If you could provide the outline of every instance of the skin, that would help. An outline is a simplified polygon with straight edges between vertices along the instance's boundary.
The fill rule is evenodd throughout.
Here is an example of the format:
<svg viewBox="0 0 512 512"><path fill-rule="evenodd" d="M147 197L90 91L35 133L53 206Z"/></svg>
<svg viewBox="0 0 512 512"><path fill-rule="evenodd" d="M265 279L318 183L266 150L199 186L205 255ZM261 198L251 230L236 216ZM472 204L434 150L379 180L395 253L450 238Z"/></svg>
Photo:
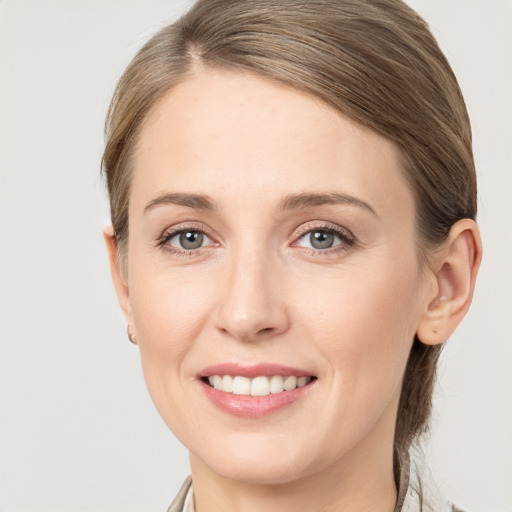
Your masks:
<svg viewBox="0 0 512 512"><path fill-rule="evenodd" d="M319 510L352 510L393 511L396 500L392 463L394 427L403 374L415 333L427 344L445 341L469 307L481 251L477 228L470 220L459 221L427 269L420 266L415 239L415 203L398 165L397 150L391 142L347 119L318 100L298 91L252 75L202 69L164 95L145 121L136 150L130 195L128 265L123 275L117 263L117 249L111 230L105 232L116 290L127 321L139 345L144 374L151 397L165 422L190 452L197 511ZM301 400L262 418L236 417L218 409L206 398L196 375L205 367L226 361L244 364L273 363L304 369L318 378ZM279 206L289 194L337 192L366 203L346 202L283 210ZM172 203L148 204L168 193L205 194L215 202L218 210L208 211ZM174 228L200 229L206 234L202 248L187 252L176 237L159 246L159 241ZM334 236L331 249L312 249L310 233L338 226L350 238Z"/></svg>

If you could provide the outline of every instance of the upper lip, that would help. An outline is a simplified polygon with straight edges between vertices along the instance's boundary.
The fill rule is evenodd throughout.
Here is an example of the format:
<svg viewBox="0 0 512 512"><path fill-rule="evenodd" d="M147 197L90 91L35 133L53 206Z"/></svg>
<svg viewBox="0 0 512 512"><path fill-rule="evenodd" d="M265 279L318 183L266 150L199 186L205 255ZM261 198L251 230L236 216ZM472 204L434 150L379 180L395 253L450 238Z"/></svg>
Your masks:
<svg viewBox="0 0 512 512"><path fill-rule="evenodd" d="M250 378L261 376L272 376L276 375L285 376L308 377L314 376L311 372L306 370L272 363L247 364L239 363L226 362L209 366L202 369L199 375L200 378L208 377L214 375L221 375L242 376Z"/></svg>

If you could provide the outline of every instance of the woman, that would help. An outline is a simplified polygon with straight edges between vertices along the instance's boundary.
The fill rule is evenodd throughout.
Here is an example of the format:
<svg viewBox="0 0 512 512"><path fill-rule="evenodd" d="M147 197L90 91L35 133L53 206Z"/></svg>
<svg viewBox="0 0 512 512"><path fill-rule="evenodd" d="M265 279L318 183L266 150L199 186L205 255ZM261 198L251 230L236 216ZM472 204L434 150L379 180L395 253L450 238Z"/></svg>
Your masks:
<svg viewBox="0 0 512 512"><path fill-rule="evenodd" d="M469 120L456 79L425 24L410 8L398 1L207 0L197 2L184 17L155 35L136 56L119 82L109 113L103 163L111 201L112 228L105 231L114 283L131 341L139 345L145 379L154 403L167 425L189 450L192 475L169 510L208 511L298 510L455 511L409 459L411 443L427 428L436 363L443 345L469 309L481 256L481 244L476 223L476 185Z"/></svg>

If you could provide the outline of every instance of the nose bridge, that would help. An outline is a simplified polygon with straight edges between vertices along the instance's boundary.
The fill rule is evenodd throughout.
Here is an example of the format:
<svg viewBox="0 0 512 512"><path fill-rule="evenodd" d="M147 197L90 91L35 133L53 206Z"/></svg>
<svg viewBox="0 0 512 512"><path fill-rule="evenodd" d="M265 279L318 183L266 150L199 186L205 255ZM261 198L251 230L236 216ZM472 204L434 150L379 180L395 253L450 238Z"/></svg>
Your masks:
<svg viewBox="0 0 512 512"><path fill-rule="evenodd" d="M218 320L218 328L238 339L248 341L266 335L281 333L288 328L288 316L285 302L279 292L278 273L277 265L269 249L260 240L259 243L244 243L232 248L226 262L228 268L225 274L226 278L219 303Z"/></svg>

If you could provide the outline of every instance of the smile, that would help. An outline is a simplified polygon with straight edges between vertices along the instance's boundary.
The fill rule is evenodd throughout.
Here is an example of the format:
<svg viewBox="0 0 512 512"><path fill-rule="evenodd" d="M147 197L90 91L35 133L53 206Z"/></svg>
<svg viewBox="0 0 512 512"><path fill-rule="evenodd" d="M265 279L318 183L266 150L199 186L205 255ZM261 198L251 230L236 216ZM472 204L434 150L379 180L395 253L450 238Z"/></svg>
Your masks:
<svg viewBox="0 0 512 512"><path fill-rule="evenodd" d="M211 403L225 412L239 417L256 418L272 414L283 408L302 401L316 385L317 377L304 370L271 364L245 365L226 363L205 368L201 373L199 379L203 391Z"/></svg>
<svg viewBox="0 0 512 512"><path fill-rule="evenodd" d="M275 375L270 377L264 376L258 376L254 378L250 378L243 376L221 375L213 375L205 379L207 383L216 390L236 395L257 396L266 396L291 391L297 388L302 388L311 382L313 378L306 376L297 377L292 375L284 377L279 375Z"/></svg>

